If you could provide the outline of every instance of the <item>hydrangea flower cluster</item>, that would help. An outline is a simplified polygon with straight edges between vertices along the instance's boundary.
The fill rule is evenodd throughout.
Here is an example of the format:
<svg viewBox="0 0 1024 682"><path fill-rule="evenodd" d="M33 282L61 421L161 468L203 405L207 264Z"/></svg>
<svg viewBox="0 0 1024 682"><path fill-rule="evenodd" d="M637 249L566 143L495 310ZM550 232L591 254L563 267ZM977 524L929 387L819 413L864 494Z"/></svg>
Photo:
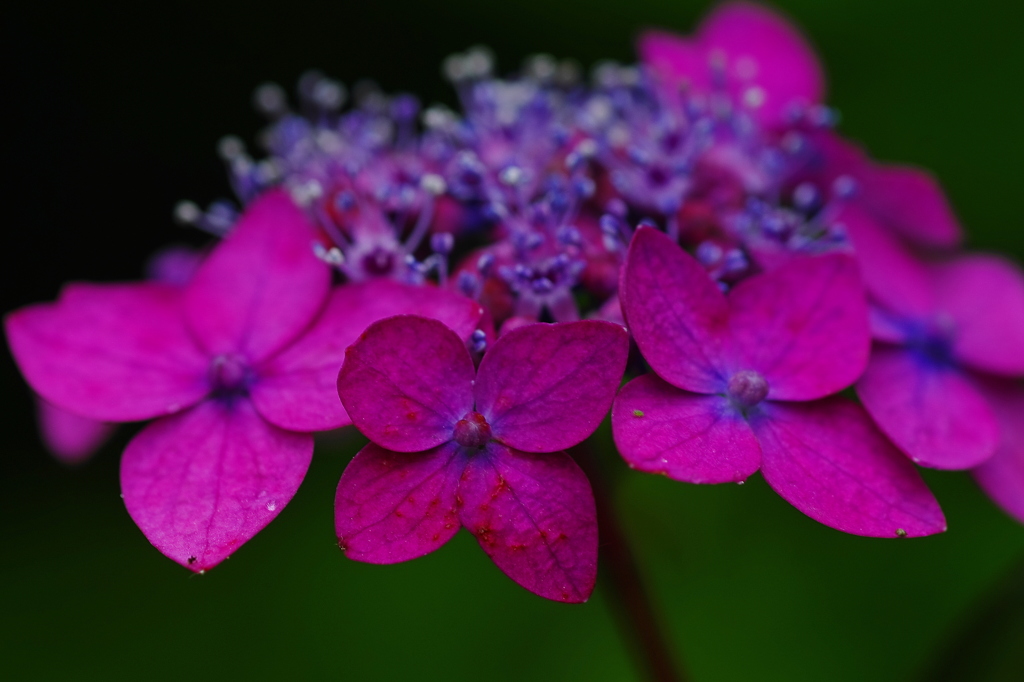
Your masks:
<svg viewBox="0 0 1024 682"><path fill-rule="evenodd" d="M490 52L477 47L444 62L462 112L358 83L349 108L346 87L314 71L300 79L296 109L276 84L259 87L254 102L269 119L259 159L233 136L219 145L238 203L179 204L176 217L219 238L205 256L175 253L157 261L150 281L128 284L69 284L56 302L29 306L6 316L7 339L27 382L41 396L41 424L55 453L69 461L85 458L116 422L154 420L129 443L121 463L122 490L130 515L160 552L197 572L215 566L271 521L295 494L313 454L311 433L353 425L371 440L343 474L335 500L338 543L352 559L376 563L403 561L434 551L465 526L506 575L538 595L562 601L584 601L593 589L598 545L594 499L586 477L564 450L588 438L610 409L615 445L630 467L692 483L742 482L758 470L777 493L814 520L848 533L893 538L941 533L946 518L915 468L970 469L995 502L1024 523L1024 387L1024 274L999 256L960 253L961 227L934 177L920 169L878 163L835 130L836 114L825 105L825 78L812 49L786 20L758 5L732 1L715 9L689 38L655 30L639 38L639 65L597 64L588 84L574 63L536 55L513 77L496 77Z"/></svg>

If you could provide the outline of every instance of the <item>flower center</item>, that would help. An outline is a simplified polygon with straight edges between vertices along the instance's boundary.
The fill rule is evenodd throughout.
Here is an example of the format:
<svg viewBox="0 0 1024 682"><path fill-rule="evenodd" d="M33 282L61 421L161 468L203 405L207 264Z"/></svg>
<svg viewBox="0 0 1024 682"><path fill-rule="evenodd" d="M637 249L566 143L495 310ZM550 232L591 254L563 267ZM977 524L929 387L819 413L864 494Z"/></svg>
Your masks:
<svg viewBox="0 0 1024 682"><path fill-rule="evenodd" d="M751 407L764 400L768 393L769 387L765 378L756 371L744 370L734 374L730 379L727 386L728 395L732 401L743 407Z"/></svg>
<svg viewBox="0 0 1024 682"><path fill-rule="evenodd" d="M211 362L209 372L214 394L218 396L231 396L243 393L247 390L252 378L252 372L247 362L242 356L235 354L222 354L215 357Z"/></svg>
<svg viewBox="0 0 1024 682"><path fill-rule="evenodd" d="M466 447L479 448L484 446L491 439L491 429L484 416L476 412L468 412L465 417L456 423L454 430L454 440L460 445Z"/></svg>
<svg viewBox="0 0 1024 682"><path fill-rule="evenodd" d="M931 362L938 365L945 365L953 363L953 347L955 332L955 323L948 315L940 313L931 320L923 324L919 328L912 331L908 344L919 352L918 353Z"/></svg>

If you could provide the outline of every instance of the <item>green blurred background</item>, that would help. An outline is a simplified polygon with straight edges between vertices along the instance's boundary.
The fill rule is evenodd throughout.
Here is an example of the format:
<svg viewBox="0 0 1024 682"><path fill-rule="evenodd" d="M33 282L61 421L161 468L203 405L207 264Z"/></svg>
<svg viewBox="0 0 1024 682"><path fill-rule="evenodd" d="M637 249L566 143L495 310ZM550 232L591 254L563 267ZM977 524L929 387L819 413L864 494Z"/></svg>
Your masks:
<svg viewBox="0 0 1024 682"><path fill-rule="evenodd" d="M3 452L0 462L0 664L7 679L631 680L638 676L609 611L603 585L583 607L547 603L509 582L464 533L433 556L386 568L348 562L334 544L332 506L337 479L359 442L356 435L321 442L303 489L273 524L212 573L196 577L161 556L132 524L119 497L116 463L130 434L125 430L86 467L65 468L46 456L35 433L29 394L5 352L1 360ZM220 135L233 132L252 140L261 122L248 106L252 89L266 79L291 85L303 70L315 66L347 82L374 76L387 90L412 90L429 100L453 100L438 71L444 55L482 42L495 49L501 71L514 69L526 54L543 51L589 64L604 57L632 61L631 40L646 25L690 31L710 3L661 0L602 0L416 3L391 0L265 3L187 1L165 6L115 3L6 5L0 30L4 80L4 247L0 256L2 311L54 296L63 280L136 278L146 255L167 241L199 242L199 236L172 226L171 207L181 197L206 202L229 192L213 148ZM672 643L696 680L922 680L1018 680L1024 667L1024 529L989 503L964 474L927 472L949 519L949 533L918 541L884 541L845 536L812 522L775 496L758 477L740 486L697 487L628 472L610 460L620 509ZM923 0L792 0L776 3L803 27L822 55L843 132L864 143L877 158L926 165L939 175L969 233L970 246L1024 256L1022 221L1024 74L1022 5L991 0L949 4Z"/></svg>

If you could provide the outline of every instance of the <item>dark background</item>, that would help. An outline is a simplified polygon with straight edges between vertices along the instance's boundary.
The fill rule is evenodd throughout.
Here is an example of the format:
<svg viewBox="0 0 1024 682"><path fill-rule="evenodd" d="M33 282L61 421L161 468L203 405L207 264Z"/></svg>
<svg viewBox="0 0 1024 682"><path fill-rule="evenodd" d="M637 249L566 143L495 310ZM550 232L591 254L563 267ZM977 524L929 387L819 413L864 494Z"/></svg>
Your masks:
<svg viewBox="0 0 1024 682"><path fill-rule="evenodd" d="M465 533L433 556L389 568L348 562L334 544L332 506L335 483L358 441L322 443L298 497L269 528L210 575L194 577L153 550L130 520L118 495L117 460L130 432L124 431L87 466L69 469L51 460L37 440L29 394L5 351L0 358L2 387L0 481L0 667L10 678L273 679L625 680L635 675L600 586L588 605L573 607L544 602L504 579ZM428 100L453 100L438 70L443 56L481 42L494 48L501 71L513 70L524 56L541 50L589 64L604 57L632 61L631 40L641 27L656 25L689 32L709 3L674 0L602 0L418 3L393 0L282 3L271 7L233 0L189 2L172 3L7 4L2 11L3 215L1 311L53 297L64 280L137 278L146 255L169 241L201 242L201 236L172 225L171 208L181 197L206 202L229 193L214 145L227 132L252 140L262 122L249 105L252 88L268 79L290 86L304 69L318 67L348 83L372 76L388 90L411 90ZM901 680L937 669L949 679L1016 679L1024 665L1024 571L1012 572L1024 556L1024 529L987 502L965 474L927 472L950 521L948 534L906 542L848 537L815 524L778 499L758 477L745 486L695 487L634 473L622 476L617 499L673 642L696 680ZM793 0L779 3L806 31L819 50L830 78L830 102L844 114L840 130L865 144L877 158L927 165L941 178L969 234L970 246L1024 257L1024 138L1020 124L1024 103L1024 17L1018 3L978 0L953 5L922 0Z"/></svg>

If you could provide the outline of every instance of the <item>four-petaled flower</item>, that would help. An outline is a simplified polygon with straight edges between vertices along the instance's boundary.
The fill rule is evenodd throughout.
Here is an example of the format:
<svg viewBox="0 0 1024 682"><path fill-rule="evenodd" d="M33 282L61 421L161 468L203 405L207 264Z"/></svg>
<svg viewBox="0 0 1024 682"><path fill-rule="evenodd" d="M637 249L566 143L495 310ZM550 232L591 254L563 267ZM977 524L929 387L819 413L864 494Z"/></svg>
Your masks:
<svg viewBox="0 0 1024 682"><path fill-rule="evenodd" d="M598 321L527 325L506 333L485 353L478 372L463 341L442 323L414 316L398 316L372 324L348 350L338 380L339 394L356 427L373 442L358 453L341 477L336 497L336 528L340 545L350 558L371 563L394 563L422 556L442 546L464 525L501 570L522 586L543 597L566 602L585 602L593 589L596 575L597 533L595 503L587 478L564 450L581 442L595 430L610 406L628 355L628 336L621 325Z"/></svg>
<svg viewBox="0 0 1024 682"><path fill-rule="evenodd" d="M8 315L5 327L14 356L32 388L54 405L84 417L113 423L157 418L128 444L121 462L121 484L127 510L148 538L164 555L197 572L218 564L273 519L294 495L308 468L313 448L312 432L349 424L333 386L345 347L372 321L406 311L436 316L469 338L482 314L478 304L448 292L387 282L332 287L330 269L312 254L310 224L283 191L271 191L253 203L229 236L211 252L185 288L158 282L68 285L56 303L30 306Z"/></svg>
<svg viewBox="0 0 1024 682"><path fill-rule="evenodd" d="M855 213L848 213L844 219L854 244L872 304L872 332L876 341L865 373L856 386L858 396L883 432L902 450L920 465L943 469L962 469L977 466L992 456L999 442L999 428L992 407L973 379L972 371L1007 377L1024 377L1024 277L1019 268L1001 257L974 253L935 263L923 263L893 235Z"/></svg>
<svg viewBox="0 0 1024 682"><path fill-rule="evenodd" d="M623 274L622 305L627 324L644 358L655 372L631 381L617 396L612 412L613 435L622 455L632 467L695 483L741 482L759 469L771 487L790 503L813 519L848 533L885 537L921 536L946 530L940 507L911 464L878 432L863 409L842 397L828 397L855 382L867 363L869 343L867 311L856 261L844 253L794 260L777 270L747 278L725 296L697 262L661 232L641 227L632 240Z"/></svg>

